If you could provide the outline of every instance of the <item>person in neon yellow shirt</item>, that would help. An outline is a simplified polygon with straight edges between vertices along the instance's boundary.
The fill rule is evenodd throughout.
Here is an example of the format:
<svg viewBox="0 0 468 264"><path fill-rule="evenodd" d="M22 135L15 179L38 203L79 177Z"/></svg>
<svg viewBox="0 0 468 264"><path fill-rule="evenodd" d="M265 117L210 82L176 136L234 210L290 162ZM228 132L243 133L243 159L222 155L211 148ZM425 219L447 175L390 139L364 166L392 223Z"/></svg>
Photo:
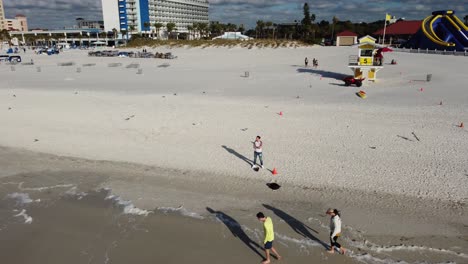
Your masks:
<svg viewBox="0 0 468 264"><path fill-rule="evenodd" d="M273 223L270 217L266 217L262 212L258 212L256 216L259 221L263 223L265 237L264 240L264 246L266 258L266 260L262 262L262 264L266 264L270 263L270 250L276 255L278 260L282 259L282 258L278 253L274 247L273 248L274 234Z"/></svg>

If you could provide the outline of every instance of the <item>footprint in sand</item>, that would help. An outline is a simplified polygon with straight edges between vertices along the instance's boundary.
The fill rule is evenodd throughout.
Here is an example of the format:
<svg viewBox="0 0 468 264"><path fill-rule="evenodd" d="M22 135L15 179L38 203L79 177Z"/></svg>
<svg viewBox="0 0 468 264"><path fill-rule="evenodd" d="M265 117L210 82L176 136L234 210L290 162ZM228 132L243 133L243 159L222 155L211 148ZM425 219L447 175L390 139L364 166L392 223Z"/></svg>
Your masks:
<svg viewBox="0 0 468 264"><path fill-rule="evenodd" d="M249 129L247 128L243 128L245 129L241 129L241 131L247 131Z"/></svg>
<svg viewBox="0 0 468 264"><path fill-rule="evenodd" d="M34 139L34 142L38 142L39 140L38 139Z"/></svg>
<svg viewBox="0 0 468 264"><path fill-rule="evenodd" d="M124 120L128 121L136 116L134 115L132 115Z"/></svg>

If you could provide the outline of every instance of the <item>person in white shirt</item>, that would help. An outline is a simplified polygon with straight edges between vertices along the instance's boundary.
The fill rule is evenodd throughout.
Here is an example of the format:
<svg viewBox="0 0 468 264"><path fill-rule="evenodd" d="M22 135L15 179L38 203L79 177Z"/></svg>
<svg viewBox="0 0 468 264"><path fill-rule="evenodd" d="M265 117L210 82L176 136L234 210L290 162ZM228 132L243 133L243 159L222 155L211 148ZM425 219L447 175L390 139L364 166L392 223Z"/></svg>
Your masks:
<svg viewBox="0 0 468 264"><path fill-rule="evenodd" d="M255 142L253 143L254 153L254 160L252 166L252 168L255 167L257 158L258 157L260 162L261 168L264 168L263 164L263 160L262 149L263 143L260 136L257 136Z"/></svg>
<svg viewBox="0 0 468 264"><path fill-rule="evenodd" d="M341 220L339 211L336 209L331 209L331 208L327 210L326 214L330 215L330 243L331 245L329 250L327 251L330 253L334 253L334 248L336 247L339 251L341 254L345 254L346 250L345 248L340 245L337 241L337 240L341 235Z"/></svg>

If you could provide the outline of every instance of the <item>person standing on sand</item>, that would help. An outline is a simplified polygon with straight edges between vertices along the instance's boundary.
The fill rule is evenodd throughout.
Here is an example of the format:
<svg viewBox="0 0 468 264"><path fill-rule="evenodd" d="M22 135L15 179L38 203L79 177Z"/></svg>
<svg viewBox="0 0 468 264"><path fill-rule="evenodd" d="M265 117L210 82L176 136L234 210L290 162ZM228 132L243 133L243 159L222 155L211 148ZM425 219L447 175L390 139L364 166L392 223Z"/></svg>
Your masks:
<svg viewBox="0 0 468 264"><path fill-rule="evenodd" d="M266 258L266 260L262 262L262 264L266 264L270 263L270 250L275 254L278 260L281 260L282 258L278 253L274 247L273 248L274 234L273 223L270 217L266 217L262 212L258 212L256 216L259 221L263 223L265 239L264 237L264 246Z"/></svg>
<svg viewBox="0 0 468 264"><path fill-rule="evenodd" d="M341 254L345 254L346 250L345 248L340 245L337 241L337 240L341 235L341 220L339 211L336 209L331 209L331 208L327 210L326 214L330 215L330 243L331 245L329 250L327 251L330 253L334 253L334 248L336 247L339 251Z"/></svg>
<svg viewBox="0 0 468 264"><path fill-rule="evenodd" d="M257 157L258 157L260 162L261 168L264 168L263 163L262 147L263 143L260 136L257 136L256 139L253 144L254 152L254 160L252 166L252 168L254 168L256 164Z"/></svg>
<svg viewBox="0 0 468 264"><path fill-rule="evenodd" d="M305 61L305 67L308 67L308 59L306 56Z"/></svg>

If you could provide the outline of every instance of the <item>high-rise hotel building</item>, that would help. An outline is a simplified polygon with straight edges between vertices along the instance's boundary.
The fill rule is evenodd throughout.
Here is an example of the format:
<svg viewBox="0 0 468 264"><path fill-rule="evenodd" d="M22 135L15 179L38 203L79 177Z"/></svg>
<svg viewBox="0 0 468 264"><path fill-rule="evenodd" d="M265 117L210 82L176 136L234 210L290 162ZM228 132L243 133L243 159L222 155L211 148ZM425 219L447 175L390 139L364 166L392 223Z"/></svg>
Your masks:
<svg viewBox="0 0 468 264"><path fill-rule="evenodd" d="M5 19L3 3L3 0L0 0L0 30L2 30L6 28L5 23L6 23Z"/></svg>
<svg viewBox="0 0 468 264"><path fill-rule="evenodd" d="M102 0L102 6L104 22L104 27L106 31L112 31L113 29L129 31L153 31L155 23L161 23L165 25L168 23L175 23L178 32L187 32L187 26L200 22L208 23L209 19L208 14L209 4L207 0Z"/></svg>

